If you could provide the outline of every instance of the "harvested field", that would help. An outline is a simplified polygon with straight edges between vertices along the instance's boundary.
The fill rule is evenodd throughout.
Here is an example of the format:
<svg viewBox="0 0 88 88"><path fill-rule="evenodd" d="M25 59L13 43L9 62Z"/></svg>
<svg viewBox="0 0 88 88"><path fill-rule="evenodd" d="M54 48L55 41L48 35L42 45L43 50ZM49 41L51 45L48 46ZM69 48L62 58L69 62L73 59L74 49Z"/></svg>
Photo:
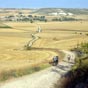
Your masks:
<svg viewBox="0 0 88 88"><path fill-rule="evenodd" d="M43 23L45 22L37 23L32 23L32 24L28 22L10 22L6 23L6 22L0 25L1 27L3 24L6 25L10 26L12 28L0 28L0 68L0 73L4 72L5 71L10 71L15 70L24 69L28 67L31 67L39 65L46 64L51 60L53 56L58 55L61 57L61 53L58 52L58 53L52 50L50 50L51 48L55 49L59 49L58 50L62 49L66 50L70 49L74 47L79 43L88 41L88 36L84 35L87 33L88 33L88 22L81 22L83 23L77 22L49 22ZM35 35L39 36L39 40L37 40L33 45L33 50L31 47L31 50L23 50L24 46L32 39L31 36L31 34L35 33L38 27L39 24L40 28L41 26L42 32ZM45 48L50 48L49 50L48 50ZM42 50L44 47L45 49L46 50ZM39 49L40 48L42 49Z"/></svg>

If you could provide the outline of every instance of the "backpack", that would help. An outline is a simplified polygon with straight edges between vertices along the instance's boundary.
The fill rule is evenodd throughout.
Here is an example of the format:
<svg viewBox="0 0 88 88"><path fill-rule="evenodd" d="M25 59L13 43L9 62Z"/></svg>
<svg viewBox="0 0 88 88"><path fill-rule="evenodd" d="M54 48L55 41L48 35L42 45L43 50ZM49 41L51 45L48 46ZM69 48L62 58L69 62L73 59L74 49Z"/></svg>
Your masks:
<svg viewBox="0 0 88 88"><path fill-rule="evenodd" d="M54 61L58 61L58 56L54 56L53 59Z"/></svg>

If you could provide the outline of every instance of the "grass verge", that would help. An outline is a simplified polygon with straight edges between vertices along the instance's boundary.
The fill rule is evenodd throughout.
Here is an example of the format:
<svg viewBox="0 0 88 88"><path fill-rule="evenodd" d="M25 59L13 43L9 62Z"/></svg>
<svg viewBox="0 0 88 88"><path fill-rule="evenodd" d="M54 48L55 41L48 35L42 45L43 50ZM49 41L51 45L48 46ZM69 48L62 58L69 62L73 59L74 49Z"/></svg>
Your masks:
<svg viewBox="0 0 88 88"><path fill-rule="evenodd" d="M20 77L24 75L31 74L35 72L37 72L44 69L48 67L49 67L51 66L47 63L45 64L35 65L31 67L27 67L15 70L17 69L14 70L6 71L5 71L1 73L0 74L0 82L2 82L12 78L15 78Z"/></svg>
<svg viewBox="0 0 88 88"><path fill-rule="evenodd" d="M7 25L3 26L0 26L0 28L13 28Z"/></svg>

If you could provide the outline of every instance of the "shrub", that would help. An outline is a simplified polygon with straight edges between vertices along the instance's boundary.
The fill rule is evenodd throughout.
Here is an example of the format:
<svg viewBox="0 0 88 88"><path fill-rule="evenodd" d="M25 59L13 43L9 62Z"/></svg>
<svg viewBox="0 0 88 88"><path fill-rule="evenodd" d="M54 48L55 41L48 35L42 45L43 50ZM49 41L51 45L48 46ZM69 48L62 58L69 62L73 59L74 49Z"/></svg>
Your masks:
<svg viewBox="0 0 88 88"><path fill-rule="evenodd" d="M54 41L58 41L58 40L55 36L53 39Z"/></svg>
<svg viewBox="0 0 88 88"><path fill-rule="evenodd" d="M85 35L88 36L88 34Z"/></svg>

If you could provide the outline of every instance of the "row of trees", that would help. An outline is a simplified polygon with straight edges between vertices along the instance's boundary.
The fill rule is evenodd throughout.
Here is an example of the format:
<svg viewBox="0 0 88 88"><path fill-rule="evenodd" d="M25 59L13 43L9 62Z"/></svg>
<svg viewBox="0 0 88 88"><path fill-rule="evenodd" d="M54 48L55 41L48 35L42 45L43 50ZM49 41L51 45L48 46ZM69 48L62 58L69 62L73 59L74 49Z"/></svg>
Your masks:
<svg viewBox="0 0 88 88"><path fill-rule="evenodd" d="M55 18L51 20L53 21L77 21L78 19L70 17L62 17L60 18Z"/></svg>
<svg viewBox="0 0 88 88"><path fill-rule="evenodd" d="M45 21L46 23L47 20L45 16L35 16L29 15L27 16L20 14L16 16L12 15L5 17L6 19L6 21L30 21L32 23L34 21Z"/></svg>
<svg viewBox="0 0 88 88"><path fill-rule="evenodd" d="M30 21L32 23L35 21L40 21L47 22L49 20L45 17L47 16L38 16L28 15L26 16L22 14L19 14L15 16L13 15L8 16L4 17L7 19L4 21ZM73 17L66 17L64 16L59 18L57 17L58 18L54 18L50 21L61 21L59 22L64 21L77 21L82 19L71 18Z"/></svg>

